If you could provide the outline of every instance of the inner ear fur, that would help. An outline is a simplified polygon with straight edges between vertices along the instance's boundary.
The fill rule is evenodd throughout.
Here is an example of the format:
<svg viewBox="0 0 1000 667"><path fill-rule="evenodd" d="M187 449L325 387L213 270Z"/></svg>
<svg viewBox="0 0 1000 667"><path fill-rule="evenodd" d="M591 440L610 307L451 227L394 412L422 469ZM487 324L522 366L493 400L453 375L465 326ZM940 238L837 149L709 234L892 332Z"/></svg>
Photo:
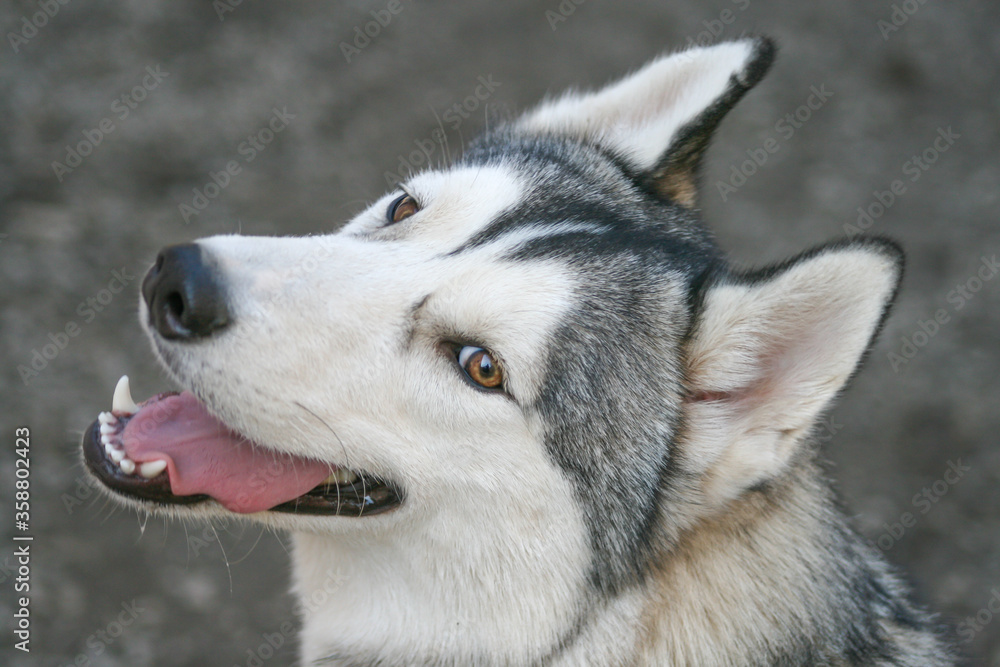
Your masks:
<svg viewBox="0 0 1000 667"><path fill-rule="evenodd" d="M706 288L687 351L686 464L693 473L711 476L714 494L723 500L781 473L821 413L854 374L880 328L897 291L902 274L903 254L896 244L886 239L868 239L823 246L776 267L740 275L727 275Z"/></svg>

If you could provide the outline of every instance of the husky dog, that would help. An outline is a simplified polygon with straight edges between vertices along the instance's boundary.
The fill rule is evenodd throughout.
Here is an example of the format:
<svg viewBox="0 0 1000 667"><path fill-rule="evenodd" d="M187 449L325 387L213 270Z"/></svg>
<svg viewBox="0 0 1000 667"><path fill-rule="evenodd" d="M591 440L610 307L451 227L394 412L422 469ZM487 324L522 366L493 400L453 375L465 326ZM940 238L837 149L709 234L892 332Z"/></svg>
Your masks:
<svg viewBox="0 0 1000 667"><path fill-rule="evenodd" d="M699 163L721 117L764 76L774 56L773 42L760 37L672 54L595 93L566 95L488 131L452 167L416 174L333 235L298 238L213 237L164 249L143 281L140 318L163 365L183 389L134 404L125 377L83 441L86 463L104 488L131 506L181 517L241 516L293 533L294 589L302 616L302 664L337 666L532 666L953 665L955 657L931 616L910 601L905 587L877 551L849 527L823 474L809 431L858 367L881 326L901 280L902 253L891 240L868 238L820 246L778 265L748 272L733 270L698 217L696 184Z"/></svg>

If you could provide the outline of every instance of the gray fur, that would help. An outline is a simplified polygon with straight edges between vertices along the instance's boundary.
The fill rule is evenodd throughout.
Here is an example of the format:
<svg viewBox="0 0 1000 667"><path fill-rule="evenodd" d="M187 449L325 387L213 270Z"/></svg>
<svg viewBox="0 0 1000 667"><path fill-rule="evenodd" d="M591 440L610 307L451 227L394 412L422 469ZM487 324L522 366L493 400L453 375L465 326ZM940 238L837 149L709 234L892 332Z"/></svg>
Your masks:
<svg viewBox="0 0 1000 667"><path fill-rule="evenodd" d="M532 409L548 427L547 447L552 458L574 482L592 533L594 607L609 596L647 586L663 565L686 550L690 535L701 530L699 500L674 460L683 454L684 343L695 321L705 284L733 279L723 254L694 211L659 197L649 186L646 174L637 174L602 148L554 136L526 135L503 126L473 143L461 164L512 164L531 186L522 205L502 215L459 251L487 243L503 244L504 236L521 229L571 221L595 225L594 231L559 232L507 248L513 260L563 259L583 276L577 307L552 340L544 389ZM740 647L745 665L952 665L957 657L935 617L909 601L909 589L878 553L850 527L824 477L817 447L807 445L788 474L748 493L723 529L739 536L748 561L733 560L734 574L767 567L768 548L801 549L809 576L806 580L774 578L790 597L809 601L784 611L786 624L777 636L762 629L758 644ZM753 533L761 512L786 530L784 546L766 542ZM795 617L799 609L809 609L806 617Z"/></svg>

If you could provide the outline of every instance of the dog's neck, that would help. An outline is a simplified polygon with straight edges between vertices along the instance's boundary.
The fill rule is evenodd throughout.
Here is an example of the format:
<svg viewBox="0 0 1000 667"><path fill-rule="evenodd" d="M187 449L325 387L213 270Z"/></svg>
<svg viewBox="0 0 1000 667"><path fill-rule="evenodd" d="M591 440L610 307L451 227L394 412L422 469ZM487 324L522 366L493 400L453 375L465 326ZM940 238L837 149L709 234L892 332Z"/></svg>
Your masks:
<svg viewBox="0 0 1000 667"><path fill-rule="evenodd" d="M902 646L921 618L907 600L905 587L872 552L874 548L850 528L813 453L807 450L794 461L787 473L764 488L749 490L723 511L688 523L675 537L674 546L650 568L649 575L630 610L641 609L635 616L604 621L607 627L633 628L630 658L625 664L648 665L853 664L875 662L888 645ZM582 651L574 664L592 664ZM621 659L608 655L610 665ZM916 654L911 664L923 664ZM667 516L663 523L678 525Z"/></svg>
<svg viewBox="0 0 1000 667"><path fill-rule="evenodd" d="M598 595L588 584L589 563L578 559L587 546L529 540L550 531L561 538L579 532L535 525L530 536L523 535L524 519L490 523L484 521L462 538L415 525L405 533L360 539L302 534L295 537L295 587L303 614L302 664L362 667L369 665L497 665L750 664L755 655L763 665L780 659L836 662L838 655L815 647L837 643L839 634L857 632L858 619L880 624L883 619L865 618L864 602L855 609L843 609L843 595L825 600L816 592L846 587L864 592L896 585L887 573L868 571L858 550L867 548L846 528L816 468L807 463L808 474L789 475L786 488L750 493L717 519L699 519L681 532L649 571L647 580L612 597ZM769 639L788 638L791 627L802 637L796 655L770 654ZM830 571L830 548L853 552L839 556L837 573ZM889 611L898 603L891 591L883 593Z"/></svg>
<svg viewBox="0 0 1000 667"><path fill-rule="evenodd" d="M340 535L295 534L294 539L294 588L298 598L303 623L301 651L304 665L419 665L530 664L554 652L578 623L579 610L586 604L587 548L578 507L554 511L545 498L527 498L515 512L505 516L471 503L413 523L399 524L390 532Z"/></svg>

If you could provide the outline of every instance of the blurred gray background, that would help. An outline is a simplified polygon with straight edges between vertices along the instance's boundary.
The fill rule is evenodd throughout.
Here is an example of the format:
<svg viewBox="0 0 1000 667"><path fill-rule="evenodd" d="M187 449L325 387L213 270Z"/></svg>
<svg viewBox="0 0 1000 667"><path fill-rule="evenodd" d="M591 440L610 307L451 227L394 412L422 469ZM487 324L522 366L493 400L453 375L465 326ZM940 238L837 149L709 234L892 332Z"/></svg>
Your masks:
<svg viewBox="0 0 1000 667"><path fill-rule="evenodd" d="M160 246L214 233L301 234L332 230L385 190L387 173L420 166L422 145L435 163L455 154L484 124L487 108L518 110L569 86L597 86L670 49L758 32L776 36L782 48L772 73L729 117L709 154L702 201L706 217L736 261L750 265L778 260L814 244L850 233L864 210L869 231L901 239L908 251L908 272L897 306L863 373L819 430L846 503L861 530L912 576L922 597L950 619L974 664L1000 665L1000 622L988 608L1000 604L1000 280L988 266L1000 252L997 218L1000 187L1000 7L989 0L808 3L759 0L401 2L399 14L388 13L389 2L73 1L3 2L0 59L0 327L3 333L0 415L3 507L0 612L7 632L12 610L13 450L15 426L30 426L32 438L32 653L20 654L5 633L0 662L7 665L216 666L294 663L288 576L285 539L253 528L173 524L110 507L83 485L76 446L81 432L109 404L116 379L128 372L137 398L170 388L140 333L135 315L140 278ZM275 109L295 117L260 150L243 143L267 125ZM209 199L195 198L231 160L241 169ZM770 138L774 149L760 165L747 163ZM481 76L494 82L483 100L474 97ZM951 464L969 469L958 479L943 482ZM128 288L114 294L116 271ZM185 217L179 205L204 205ZM906 512L915 520L896 528Z"/></svg>

